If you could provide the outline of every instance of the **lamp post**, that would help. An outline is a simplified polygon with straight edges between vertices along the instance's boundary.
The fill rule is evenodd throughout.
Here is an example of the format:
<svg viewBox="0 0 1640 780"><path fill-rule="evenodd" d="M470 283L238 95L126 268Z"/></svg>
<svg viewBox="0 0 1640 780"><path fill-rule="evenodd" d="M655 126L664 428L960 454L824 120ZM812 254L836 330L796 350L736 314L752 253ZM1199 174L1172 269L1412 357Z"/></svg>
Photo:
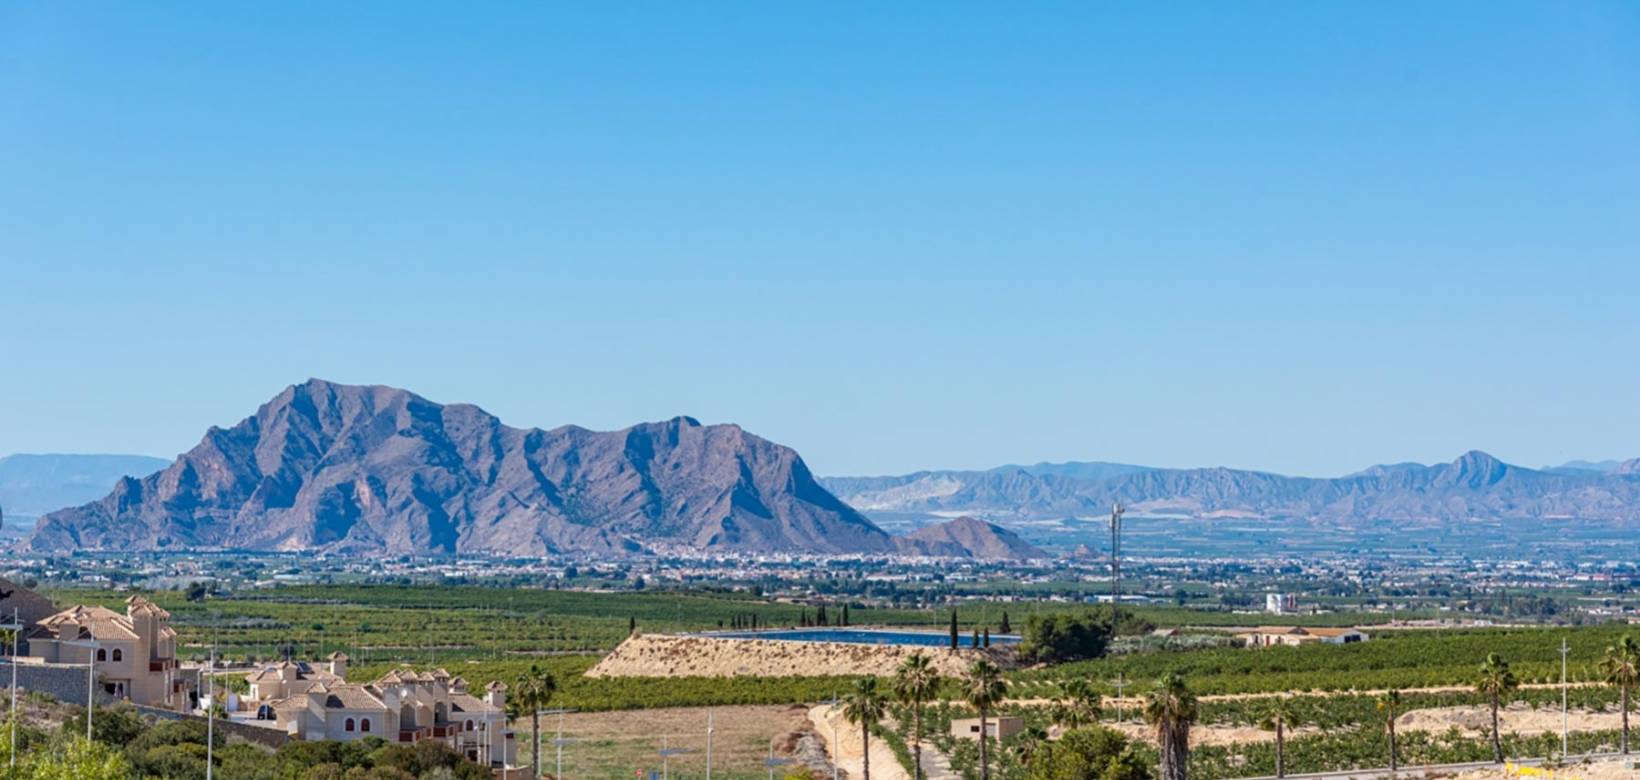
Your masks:
<svg viewBox="0 0 1640 780"><path fill-rule="evenodd" d="M1117 723L1123 722L1123 689L1129 684L1123 675L1120 674L1111 681L1117 692Z"/></svg>
<svg viewBox="0 0 1640 780"><path fill-rule="evenodd" d="M10 743L11 747L10 756L10 766L15 767L16 763L17 741L17 723L18 719L17 704L17 663L22 626L19 621L17 610L14 606L12 619L10 624L0 627L11 632L11 669L10 692Z"/></svg>
<svg viewBox="0 0 1640 780"><path fill-rule="evenodd" d="M787 758L776 758L773 754L773 745L771 741L768 758L764 761L764 765L767 767L769 780L773 780L774 776L774 771L776 767L783 766L793 762Z"/></svg>
<svg viewBox="0 0 1640 780"><path fill-rule="evenodd" d="M663 761L663 780L669 780L669 762L671 757L689 752L681 748L667 748L667 735L662 735L662 747L659 754Z"/></svg>
<svg viewBox="0 0 1640 780"><path fill-rule="evenodd" d="M1562 730L1562 758L1568 754L1568 741L1569 719L1567 685L1567 660L1569 649L1565 638L1563 637L1560 652L1562 659L1562 678L1561 682L1563 719Z"/></svg>
<svg viewBox="0 0 1640 780"><path fill-rule="evenodd" d="M95 670L96 654L98 643L94 636L84 640L63 641L59 644L70 646L83 647L88 648L87 709L86 737L89 742L92 738L92 726L95 703Z"/></svg>
<svg viewBox="0 0 1640 780"><path fill-rule="evenodd" d="M214 662L216 651L214 640L206 669L206 697L205 701L207 712L207 758L205 770L206 780L213 780L214 734Z"/></svg>
<svg viewBox="0 0 1640 780"><path fill-rule="evenodd" d="M563 737L564 715L574 710L563 708L557 708L538 711L542 715L557 715L557 727L556 736L552 742L555 748L555 778L562 778L563 748L567 745L572 744L579 740Z"/></svg>
<svg viewBox="0 0 1640 780"><path fill-rule="evenodd" d="M714 714L709 708L707 721L705 758L706 762L705 780L711 780L712 768L712 758L713 738L715 733L714 718Z"/></svg>

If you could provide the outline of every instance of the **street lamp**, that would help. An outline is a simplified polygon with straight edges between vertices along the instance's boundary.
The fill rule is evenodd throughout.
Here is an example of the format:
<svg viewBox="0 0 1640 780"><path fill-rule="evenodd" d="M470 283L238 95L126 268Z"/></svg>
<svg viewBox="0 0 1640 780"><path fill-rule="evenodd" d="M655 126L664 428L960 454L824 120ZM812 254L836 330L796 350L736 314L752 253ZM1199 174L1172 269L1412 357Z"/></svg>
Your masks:
<svg viewBox="0 0 1640 780"><path fill-rule="evenodd" d="M684 754L690 751L680 748L667 748L667 737L662 734L662 749L658 752L663 761L663 780L669 780L669 762L671 757Z"/></svg>
<svg viewBox="0 0 1640 780"><path fill-rule="evenodd" d="M0 626L0 630L10 631L11 637L11 669L10 692L10 742L11 746L10 765L14 768L16 764L17 742L17 722L19 717L17 710L17 663L22 627L18 618L17 609L14 607L11 623Z"/></svg>
<svg viewBox="0 0 1640 780"><path fill-rule="evenodd" d="M553 710L544 710L541 714L556 714L558 718L557 733L552 743L555 747L555 778L563 778L562 766L563 752L564 746L579 741L572 738L564 738L563 733L563 719L565 714L572 710L560 708Z"/></svg>
<svg viewBox="0 0 1640 780"><path fill-rule="evenodd" d="M86 640L74 640L62 642L61 644L88 648L87 708L86 741L92 740L92 725L95 702L95 670L96 654L98 643L94 636L93 636Z"/></svg>
<svg viewBox="0 0 1640 780"><path fill-rule="evenodd" d="M773 754L773 744L771 743L769 750L769 755L764 764L768 770L768 776L769 780L773 780L775 768L793 763L793 760L788 758L776 758Z"/></svg>
<svg viewBox="0 0 1640 780"><path fill-rule="evenodd" d="M709 708L708 713L706 736L706 750L705 754L706 764L706 771L705 780L711 780L712 764L712 755L713 739L715 732L713 713Z"/></svg>

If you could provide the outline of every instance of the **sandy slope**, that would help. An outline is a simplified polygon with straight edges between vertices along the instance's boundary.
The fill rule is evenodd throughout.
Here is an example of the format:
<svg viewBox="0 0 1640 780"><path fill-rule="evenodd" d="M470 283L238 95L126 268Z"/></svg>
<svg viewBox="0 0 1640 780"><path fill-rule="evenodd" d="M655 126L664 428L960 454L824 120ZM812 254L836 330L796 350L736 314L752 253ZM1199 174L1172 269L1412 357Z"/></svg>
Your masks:
<svg viewBox="0 0 1640 780"><path fill-rule="evenodd" d="M840 707L835 708L830 705L819 705L810 710L809 715L816 731L825 742L835 764L850 778L857 780L863 777L862 742L861 727L844 719ZM873 739L870 745L871 776L873 780L909 780L909 774L899 763L891 748L883 740Z"/></svg>

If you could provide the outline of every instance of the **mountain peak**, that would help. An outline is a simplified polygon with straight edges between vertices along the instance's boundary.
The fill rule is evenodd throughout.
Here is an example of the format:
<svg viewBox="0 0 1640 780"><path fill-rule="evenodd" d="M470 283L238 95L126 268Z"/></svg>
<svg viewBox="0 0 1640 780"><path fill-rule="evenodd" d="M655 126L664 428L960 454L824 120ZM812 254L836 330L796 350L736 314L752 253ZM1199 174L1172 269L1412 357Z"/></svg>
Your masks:
<svg viewBox="0 0 1640 780"><path fill-rule="evenodd" d="M895 548L891 537L819 486L795 452L729 425L707 427L689 416L604 433L570 426L549 430L511 428L475 405L439 405L406 390L380 385L346 385L315 378L287 387L250 416L229 428L215 428L167 469L121 486L98 502L46 514L26 544L36 550L191 548L411 553L492 552L514 554L626 551L649 545L756 551L881 552Z"/></svg>

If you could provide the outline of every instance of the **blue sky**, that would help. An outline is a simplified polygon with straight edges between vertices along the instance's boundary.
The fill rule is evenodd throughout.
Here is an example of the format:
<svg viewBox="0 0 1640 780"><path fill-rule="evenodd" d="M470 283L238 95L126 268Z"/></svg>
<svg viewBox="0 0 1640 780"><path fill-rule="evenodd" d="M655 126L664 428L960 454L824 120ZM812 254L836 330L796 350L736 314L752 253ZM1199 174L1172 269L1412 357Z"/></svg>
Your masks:
<svg viewBox="0 0 1640 780"><path fill-rule="evenodd" d="M0 10L0 451L117 451L172 455L305 377L406 386L438 401L475 401L514 425L615 427L680 414L733 423L800 449L818 473L876 473L1078 458L1335 474L1383 461L1449 459L1473 447L1525 464L1640 455L1640 9L1625 3L1322 4L670 3L314 4L31 3Z"/></svg>

